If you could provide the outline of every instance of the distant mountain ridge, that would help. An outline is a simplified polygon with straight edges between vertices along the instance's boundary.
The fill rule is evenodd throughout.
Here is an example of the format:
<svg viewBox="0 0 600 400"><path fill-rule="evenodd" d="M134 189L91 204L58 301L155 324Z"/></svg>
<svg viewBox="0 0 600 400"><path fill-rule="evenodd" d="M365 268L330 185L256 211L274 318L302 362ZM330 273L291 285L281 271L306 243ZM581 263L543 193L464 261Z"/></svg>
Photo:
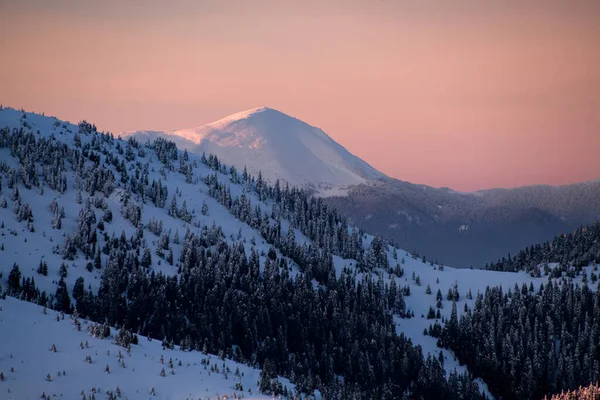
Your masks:
<svg viewBox="0 0 600 400"><path fill-rule="evenodd" d="M600 220L600 180L561 186L534 186L511 189L494 189L465 194L399 181L387 180L379 185L359 185L352 188L346 196L330 197L323 200L370 233L378 234L395 240L403 247L450 265L479 268L510 253L514 254L522 248L547 241L557 235Z"/></svg>

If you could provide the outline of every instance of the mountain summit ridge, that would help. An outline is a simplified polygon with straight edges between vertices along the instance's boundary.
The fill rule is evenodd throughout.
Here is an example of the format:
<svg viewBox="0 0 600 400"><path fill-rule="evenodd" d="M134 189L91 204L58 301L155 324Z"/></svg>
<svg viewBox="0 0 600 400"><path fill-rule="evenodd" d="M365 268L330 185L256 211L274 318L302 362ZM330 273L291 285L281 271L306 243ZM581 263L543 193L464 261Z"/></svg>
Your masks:
<svg viewBox="0 0 600 400"><path fill-rule="evenodd" d="M265 106L257 107L234 113L222 118L205 125L203 126L215 126L223 123L235 121L243 119L248 118L256 114L267 112L268 113L276 113L283 114L291 118L295 118L275 109Z"/></svg>

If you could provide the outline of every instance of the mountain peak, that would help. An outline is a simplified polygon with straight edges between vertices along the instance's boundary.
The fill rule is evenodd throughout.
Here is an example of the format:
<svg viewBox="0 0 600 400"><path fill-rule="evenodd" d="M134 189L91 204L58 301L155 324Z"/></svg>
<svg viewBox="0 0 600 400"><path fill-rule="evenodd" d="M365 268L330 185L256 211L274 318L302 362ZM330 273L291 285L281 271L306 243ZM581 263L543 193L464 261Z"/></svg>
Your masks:
<svg viewBox="0 0 600 400"><path fill-rule="evenodd" d="M179 147L195 153L216 154L226 165L233 165L240 169L246 167L250 173L257 174L260 170L265 179L272 182L278 179L295 186L312 187L322 192L336 189L339 194L339 189L384 177L384 175L359 158L349 152L320 129L282 112L265 106L261 106L229 115L216 121L203 126L175 131L168 134L170 140L175 141ZM149 137L145 132L138 133Z"/></svg>
<svg viewBox="0 0 600 400"><path fill-rule="evenodd" d="M301 121L275 109L264 106L258 107L235 113L208 124L204 127L215 126L219 126L249 119L268 119L266 122L272 125L273 119L284 118L282 119ZM198 129L203 128L199 127Z"/></svg>
<svg viewBox="0 0 600 400"><path fill-rule="evenodd" d="M223 121L231 121L245 119L256 115L265 113L268 114L275 114L284 115L290 118L294 118L278 110L265 106L261 106L234 113L228 116L222 118L207 125L211 125Z"/></svg>

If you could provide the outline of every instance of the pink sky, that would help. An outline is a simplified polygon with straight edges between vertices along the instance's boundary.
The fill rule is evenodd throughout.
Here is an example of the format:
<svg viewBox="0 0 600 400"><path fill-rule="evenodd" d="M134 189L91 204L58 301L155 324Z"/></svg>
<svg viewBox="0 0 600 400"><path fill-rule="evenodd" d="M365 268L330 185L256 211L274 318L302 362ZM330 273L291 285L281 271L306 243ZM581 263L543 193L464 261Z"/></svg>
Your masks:
<svg viewBox="0 0 600 400"><path fill-rule="evenodd" d="M510 1L342 0L133 1L22 0L10 3L0 0L1 51L0 103L75 121L86 119L111 132L141 129L169 130L202 125L232 113L263 105L280 110L321 128L355 154L390 176L413 182L464 190L546 183L561 184L600 178L600 1Z"/></svg>

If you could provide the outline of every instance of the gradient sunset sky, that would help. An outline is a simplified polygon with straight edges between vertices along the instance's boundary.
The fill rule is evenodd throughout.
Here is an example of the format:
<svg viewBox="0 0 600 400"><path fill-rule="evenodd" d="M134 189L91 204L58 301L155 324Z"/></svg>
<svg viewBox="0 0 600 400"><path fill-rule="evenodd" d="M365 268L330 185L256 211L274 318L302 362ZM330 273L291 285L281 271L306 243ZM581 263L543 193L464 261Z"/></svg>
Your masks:
<svg viewBox="0 0 600 400"><path fill-rule="evenodd" d="M0 104L48 114L76 122L85 119L113 132L143 129L168 130L202 125L235 112L263 105L283 111L323 130L342 145L388 175L408 181L466 191L494 187L511 187L532 184L562 184L600 178L600 1L577 0L569 1L487 1L319 0L160 1L0 0Z"/></svg>

